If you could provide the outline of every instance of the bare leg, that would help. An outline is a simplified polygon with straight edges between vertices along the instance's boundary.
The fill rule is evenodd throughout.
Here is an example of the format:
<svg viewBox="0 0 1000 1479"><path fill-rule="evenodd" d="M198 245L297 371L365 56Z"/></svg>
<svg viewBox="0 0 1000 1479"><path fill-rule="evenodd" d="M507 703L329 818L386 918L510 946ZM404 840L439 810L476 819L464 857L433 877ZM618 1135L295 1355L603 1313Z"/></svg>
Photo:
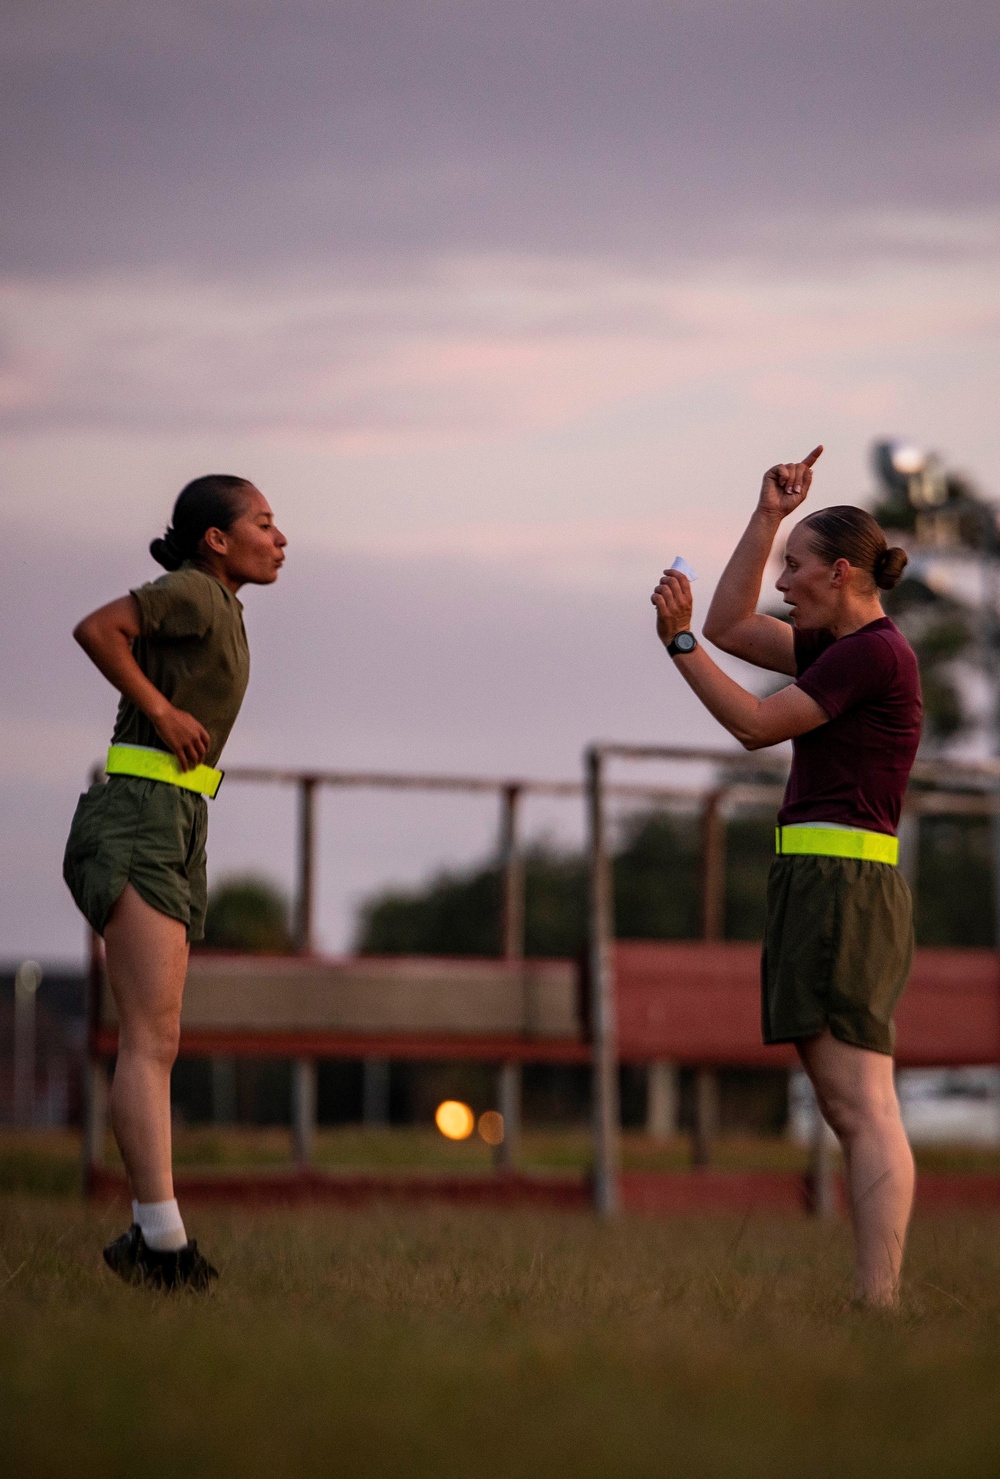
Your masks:
<svg viewBox="0 0 1000 1479"><path fill-rule="evenodd" d="M855 1240L856 1297L874 1305L892 1305L897 1297L907 1228L912 1207L914 1184L913 1158L901 1120L890 1056L842 1043L827 1030L822 1036L797 1043L797 1050L816 1091L821 1110L840 1140L844 1154L847 1190Z"/></svg>
<svg viewBox="0 0 1000 1479"><path fill-rule="evenodd" d="M119 1047L110 1101L111 1121L136 1201L146 1203L173 1199L170 1097L170 1074L178 1050L181 1002L188 958L185 925L156 911L130 885L126 886L104 929L108 976L119 1015Z"/></svg>

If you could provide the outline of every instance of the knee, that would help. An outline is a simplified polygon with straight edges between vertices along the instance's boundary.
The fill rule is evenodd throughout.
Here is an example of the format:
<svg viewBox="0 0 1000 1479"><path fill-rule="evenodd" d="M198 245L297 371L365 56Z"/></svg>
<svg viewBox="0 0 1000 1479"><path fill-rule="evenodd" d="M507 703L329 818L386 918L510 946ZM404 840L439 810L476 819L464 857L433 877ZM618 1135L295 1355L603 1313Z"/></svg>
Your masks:
<svg viewBox="0 0 1000 1479"><path fill-rule="evenodd" d="M180 1037L180 1027L179 1014L162 1014L130 1025L127 1030L123 1029L121 1033L120 1051L124 1049L162 1068L171 1069L178 1056Z"/></svg>
<svg viewBox="0 0 1000 1479"><path fill-rule="evenodd" d="M819 1099L824 1117L839 1138L850 1140L861 1133L880 1130L896 1123L899 1118L898 1102L893 1090L855 1091L835 1087L820 1092Z"/></svg>

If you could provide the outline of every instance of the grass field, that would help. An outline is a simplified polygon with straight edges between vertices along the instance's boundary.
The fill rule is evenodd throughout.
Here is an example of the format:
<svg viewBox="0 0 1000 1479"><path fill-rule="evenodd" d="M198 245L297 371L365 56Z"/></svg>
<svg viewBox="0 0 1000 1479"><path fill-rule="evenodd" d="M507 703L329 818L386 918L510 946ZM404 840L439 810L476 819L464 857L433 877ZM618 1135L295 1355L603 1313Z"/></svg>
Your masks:
<svg viewBox="0 0 1000 1479"><path fill-rule="evenodd" d="M891 1318L844 1311L850 1250L846 1229L802 1220L626 1220L606 1226L583 1214L502 1213L419 1207L253 1213L195 1208L190 1227L224 1272L215 1296L167 1298L121 1287L101 1267L99 1247L123 1225L120 1209L87 1207L39 1169L60 1164L57 1138L0 1144L0 1322L0 1473L21 1479L321 1475L504 1479L630 1479L634 1476L888 1476L975 1479L1000 1472L1000 1216L931 1217L915 1225L903 1308Z"/></svg>

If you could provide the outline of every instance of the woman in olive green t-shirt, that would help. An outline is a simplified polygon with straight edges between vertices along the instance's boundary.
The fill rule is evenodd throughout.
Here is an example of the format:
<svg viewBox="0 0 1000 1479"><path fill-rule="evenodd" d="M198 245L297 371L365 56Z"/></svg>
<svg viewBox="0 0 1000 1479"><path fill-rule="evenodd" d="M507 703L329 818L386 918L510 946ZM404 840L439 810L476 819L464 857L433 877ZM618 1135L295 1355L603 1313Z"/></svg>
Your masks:
<svg viewBox="0 0 1000 1479"><path fill-rule="evenodd" d="M108 979L119 1014L119 1045L111 1096L112 1124L133 1192L133 1226L105 1250L105 1261L128 1282L206 1288L216 1273L187 1237L172 1190L170 1076L178 1045L181 1005L190 941L202 938L206 898L205 869L206 802L221 778L214 768L239 710L248 680L249 656L237 592L243 584L272 584L283 562L285 541L262 494L244 479L218 475L198 479L183 490L174 506L172 527L149 550L169 573L84 617L73 634L100 671L122 693L108 762L109 778L80 797L66 849L64 876L80 909L104 939Z"/></svg>

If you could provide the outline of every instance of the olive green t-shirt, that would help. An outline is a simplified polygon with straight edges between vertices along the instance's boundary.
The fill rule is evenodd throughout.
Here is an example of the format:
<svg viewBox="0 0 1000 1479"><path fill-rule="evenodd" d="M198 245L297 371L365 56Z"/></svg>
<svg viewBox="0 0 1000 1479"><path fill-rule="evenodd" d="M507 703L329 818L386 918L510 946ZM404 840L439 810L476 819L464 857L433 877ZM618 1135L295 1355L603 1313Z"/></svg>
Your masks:
<svg viewBox="0 0 1000 1479"><path fill-rule="evenodd" d="M132 652L144 674L174 706L195 716L212 737L203 762L215 767L240 709L249 677L249 650L239 600L222 583L188 562L179 569L131 591L140 610L140 635L133 641ZM149 719L124 697L120 703L112 742L167 749Z"/></svg>

